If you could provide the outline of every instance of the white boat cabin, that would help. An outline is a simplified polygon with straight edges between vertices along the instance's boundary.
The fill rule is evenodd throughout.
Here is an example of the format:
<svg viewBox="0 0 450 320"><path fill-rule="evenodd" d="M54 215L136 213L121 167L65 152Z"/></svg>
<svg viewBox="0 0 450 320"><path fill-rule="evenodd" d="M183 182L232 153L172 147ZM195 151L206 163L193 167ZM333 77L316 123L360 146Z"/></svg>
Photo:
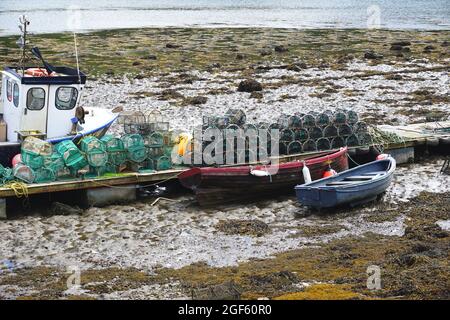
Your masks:
<svg viewBox="0 0 450 320"><path fill-rule="evenodd" d="M39 73L46 69L28 68L23 73L21 69L5 68L2 74L0 109L0 115L6 124L6 142L19 142L19 135L25 136L29 133L39 134L49 140L57 137L70 136L74 121L75 110L80 98L80 94L86 81L86 76L74 69L63 67L56 67L55 72L49 75Z"/></svg>

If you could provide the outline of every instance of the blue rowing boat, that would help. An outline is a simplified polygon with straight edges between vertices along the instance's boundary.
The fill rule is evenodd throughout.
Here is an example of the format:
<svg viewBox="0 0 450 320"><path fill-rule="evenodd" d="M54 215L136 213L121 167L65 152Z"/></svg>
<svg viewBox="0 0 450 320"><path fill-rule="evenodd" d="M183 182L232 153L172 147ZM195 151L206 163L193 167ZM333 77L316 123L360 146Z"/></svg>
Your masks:
<svg viewBox="0 0 450 320"><path fill-rule="evenodd" d="M354 206L374 200L388 188L393 178L393 174L396 167L396 160L389 155L386 159L379 160L344 171L336 175L318 180L305 184L296 186L295 189L297 198L300 203L306 206L319 209L322 208L330 208L345 204Z"/></svg>

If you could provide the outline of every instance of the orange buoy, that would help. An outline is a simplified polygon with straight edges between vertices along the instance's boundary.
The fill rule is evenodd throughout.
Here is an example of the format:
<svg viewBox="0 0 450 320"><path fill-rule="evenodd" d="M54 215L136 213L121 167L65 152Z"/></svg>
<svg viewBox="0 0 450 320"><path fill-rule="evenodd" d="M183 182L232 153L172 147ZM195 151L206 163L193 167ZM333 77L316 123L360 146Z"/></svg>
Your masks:
<svg viewBox="0 0 450 320"><path fill-rule="evenodd" d="M24 72L28 75L35 77L45 77L54 76L55 74L55 72L53 72L49 74L48 73L46 69L38 68L29 68Z"/></svg>
<svg viewBox="0 0 450 320"><path fill-rule="evenodd" d="M337 174L337 172L333 169L330 167L326 170L325 171L323 175L323 178L325 178L333 176Z"/></svg>

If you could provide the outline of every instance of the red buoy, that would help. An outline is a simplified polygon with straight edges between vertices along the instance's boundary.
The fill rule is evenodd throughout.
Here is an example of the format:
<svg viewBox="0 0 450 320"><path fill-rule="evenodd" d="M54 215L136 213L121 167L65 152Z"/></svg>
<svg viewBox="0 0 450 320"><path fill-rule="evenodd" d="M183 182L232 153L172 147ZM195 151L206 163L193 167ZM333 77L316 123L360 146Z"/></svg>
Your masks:
<svg viewBox="0 0 450 320"><path fill-rule="evenodd" d="M17 154L13 157L12 162L12 167L14 167L19 163L21 162L21 154L19 154L21 153Z"/></svg>
<svg viewBox="0 0 450 320"><path fill-rule="evenodd" d="M376 160L382 160L387 158L390 156L387 154L379 154L376 158Z"/></svg>

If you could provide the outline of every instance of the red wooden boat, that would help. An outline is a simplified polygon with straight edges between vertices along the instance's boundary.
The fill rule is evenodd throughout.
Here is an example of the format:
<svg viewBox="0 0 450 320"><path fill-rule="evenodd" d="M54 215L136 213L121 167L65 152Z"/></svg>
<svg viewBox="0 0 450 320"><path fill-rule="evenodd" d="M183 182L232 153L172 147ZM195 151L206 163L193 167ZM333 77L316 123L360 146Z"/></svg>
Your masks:
<svg viewBox="0 0 450 320"><path fill-rule="evenodd" d="M178 179L183 186L194 191L199 204L203 206L246 200L267 195L272 195L290 189L293 194L295 185L304 183L302 171L303 165L303 161L298 160L275 165L257 165L253 166L249 165L232 167L213 167L193 168L183 172L178 175ZM337 172L340 172L348 169L347 147L345 147L336 152L318 156L311 157L304 160L310 171L312 180L316 180L322 178L325 171L330 167Z"/></svg>

